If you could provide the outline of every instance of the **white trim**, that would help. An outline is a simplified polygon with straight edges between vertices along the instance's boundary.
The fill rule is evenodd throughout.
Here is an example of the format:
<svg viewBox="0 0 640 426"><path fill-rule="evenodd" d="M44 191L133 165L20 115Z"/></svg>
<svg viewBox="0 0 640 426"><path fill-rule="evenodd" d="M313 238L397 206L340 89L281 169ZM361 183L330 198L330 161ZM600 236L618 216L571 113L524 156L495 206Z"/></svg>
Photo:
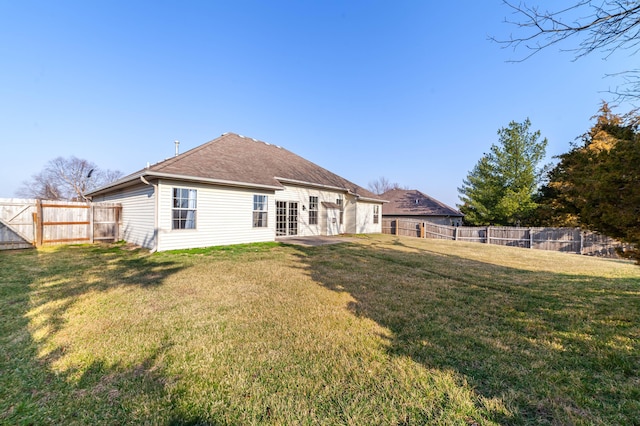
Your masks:
<svg viewBox="0 0 640 426"><path fill-rule="evenodd" d="M347 188L321 184L291 179L279 177L274 178L280 182L283 182L293 184L309 187L328 189L334 190L346 193L351 193Z"/></svg>
<svg viewBox="0 0 640 426"><path fill-rule="evenodd" d="M387 200L370 198L361 196L357 194L352 194L356 196L358 200L363 201L377 203L384 204L390 202Z"/></svg>
<svg viewBox="0 0 640 426"><path fill-rule="evenodd" d="M389 201L382 199L373 198L367 197L362 196L352 191L347 188L315 183L310 182L278 177L276 175L275 179L282 183L288 183L307 187L318 188L333 190L355 196L359 200L370 202L383 203L388 203Z"/></svg>
<svg viewBox="0 0 640 426"><path fill-rule="evenodd" d="M178 175L167 173L163 173L145 170L145 171L130 176L125 179L117 181L97 189L87 194L89 198L109 191L122 188L133 185L139 180L144 181L145 177L158 178L164 178L173 180L197 183L207 183L233 187L278 190L284 190L282 186L269 185L245 182L223 180L221 179L204 178L195 176Z"/></svg>
<svg viewBox="0 0 640 426"><path fill-rule="evenodd" d="M382 199L366 197L353 192L347 188L309 182L279 177L276 176L275 179L282 183L288 183L305 187L325 189L333 190L355 196L359 200L370 202L384 203L388 203L389 201Z"/></svg>
<svg viewBox="0 0 640 426"><path fill-rule="evenodd" d="M144 175L155 177L164 178L202 183L208 183L217 184L223 186L263 189L276 190L282 190L283 188L279 186L261 184L244 182L223 180L219 179L203 178L195 176L176 175L154 172L149 172Z"/></svg>

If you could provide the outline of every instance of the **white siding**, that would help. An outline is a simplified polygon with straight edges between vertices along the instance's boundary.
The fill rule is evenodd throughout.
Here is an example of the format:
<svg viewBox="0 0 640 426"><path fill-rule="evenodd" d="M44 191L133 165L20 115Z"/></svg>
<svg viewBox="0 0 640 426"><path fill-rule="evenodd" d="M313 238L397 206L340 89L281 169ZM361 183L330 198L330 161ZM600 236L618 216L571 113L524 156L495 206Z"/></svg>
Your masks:
<svg viewBox="0 0 640 426"><path fill-rule="evenodd" d="M346 197L344 193L337 191L325 190L313 188L287 185L284 190L276 192L275 196L277 201L298 202L298 235L303 236L326 235L328 226L327 221L327 209L321 204L324 202L336 203L337 199L341 198L345 199ZM314 196L318 197L318 225L309 225L309 196ZM341 228L341 232L346 232L344 224Z"/></svg>
<svg viewBox="0 0 640 426"><path fill-rule="evenodd" d="M161 180L155 185L139 185L103 196L94 197L94 201L117 202L122 204L123 238L129 242L158 251L257 242L274 241L276 224L276 201L298 202L298 236L327 235L327 207L322 206L323 202L335 203L342 197L344 208L344 220L339 232L346 233L381 233L381 204L359 201L353 196L338 191L287 185L283 191L258 190ZM196 229L172 229L172 191L175 187L197 189ZM253 195L268 195L268 227L253 228ZM309 196L318 196L318 225L309 225ZM380 216L378 224L373 224L373 205L379 205ZM153 194L156 186L158 194Z"/></svg>
<svg viewBox="0 0 640 426"><path fill-rule="evenodd" d="M355 207L356 211L356 233L360 234L363 233L382 233L382 205L377 203L358 201ZM374 206L378 206L378 223L374 223Z"/></svg>
<svg viewBox="0 0 640 426"><path fill-rule="evenodd" d="M141 184L133 187L102 196L94 197L93 201L116 202L122 204L122 234L125 241L147 248L151 249L155 248L156 243L155 224L155 202L154 187L150 185Z"/></svg>
<svg viewBox="0 0 640 426"><path fill-rule="evenodd" d="M298 235L302 236L321 235L326 235L328 228L327 220L328 216L326 207L322 206L322 202L336 203L337 199L342 198L343 202L344 216L343 224L340 229L340 233L382 233L382 203L358 201L355 196L349 195L339 191L323 190L314 188L286 185L285 190L276 192L276 200L281 201L298 201L299 205L299 214ZM319 225L309 225L309 196L317 196L319 200ZM378 224L373 223L373 205L378 205Z"/></svg>
<svg viewBox="0 0 640 426"><path fill-rule="evenodd" d="M357 228L357 202L355 196L347 195L344 200L345 206L344 218L345 226L345 232L349 234L354 234L358 233Z"/></svg>
<svg viewBox="0 0 640 426"><path fill-rule="evenodd" d="M271 241L275 241L275 197L272 191L257 190L186 183L182 182L161 181L159 185L158 250L166 250ZM197 190L196 229L172 229L172 189L177 187ZM268 196L268 227L253 228L253 194Z"/></svg>

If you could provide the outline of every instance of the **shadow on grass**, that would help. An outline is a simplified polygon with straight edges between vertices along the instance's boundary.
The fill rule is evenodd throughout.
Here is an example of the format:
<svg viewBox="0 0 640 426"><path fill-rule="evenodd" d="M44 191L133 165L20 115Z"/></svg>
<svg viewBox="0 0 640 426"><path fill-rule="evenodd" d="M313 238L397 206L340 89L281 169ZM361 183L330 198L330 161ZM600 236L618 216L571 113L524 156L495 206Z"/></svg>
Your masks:
<svg viewBox="0 0 640 426"><path fill-rule="evenodd" d="M160 347L136 365L109 365L97 360L77 371L55 372L51 365L64 355L66 348L60 345L43 357L41 339L45 340L62 329L66 320L65 314L84 296L92 292L103 292L122 286L161 286L167 277L179 271L182 266L176 263L158 260L139 251L126 251L119 246L67 246L41 251L32 250L0 253L0 371L0 424L119 424L139 418L153 419L166 418L166 388L167 384L156 364L164 349ZM35 337L33 319L35 315L45 320L35 326ZM148 412L140 412L141 407L147 407Z"/></svg>
<svg viewBox="0 0 640 426"><path fill-rule="evenodd" d="M334 291L350 293L354 300L348 308L356 315L368 318L391 331L387 349L392 356L408 356L428 369L449 370L458 373L461 386L471 386L479 397L501 400L510 412L506 414L483 408L488 418L502 424L637 424L640 405L640 279L619 279L531 271L494 265L412 247L408 252L400 239L381 247L351 244L312 248L299 248L301 262L309 269L313 280Z"/></svg>

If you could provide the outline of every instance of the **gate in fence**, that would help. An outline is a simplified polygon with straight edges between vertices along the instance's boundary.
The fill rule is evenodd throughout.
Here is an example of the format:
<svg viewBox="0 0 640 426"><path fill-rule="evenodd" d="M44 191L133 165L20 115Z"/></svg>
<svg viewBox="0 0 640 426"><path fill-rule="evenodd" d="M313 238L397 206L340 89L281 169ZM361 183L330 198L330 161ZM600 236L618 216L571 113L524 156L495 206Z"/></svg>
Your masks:
<svg viewBox="0 0 640 426"><path fill-rule="evenodd" d="M578 228L512 227L455 227L408 219L383 219L382 226L382 231L387 234L426 238L444 239L536 249L611 257L616 257L616 248L627 248L628 246L604 235L589 231L584 231Z"/></svg>
<svg viewBox="0 0 640 426"><path fill-rule="evenodd" d="M122 207L116 204L100 203L90 203L25 199L0 199L0 250L28 248L36 246L77 243L92 243L96 241L120 241L121 215Z"/></svg>

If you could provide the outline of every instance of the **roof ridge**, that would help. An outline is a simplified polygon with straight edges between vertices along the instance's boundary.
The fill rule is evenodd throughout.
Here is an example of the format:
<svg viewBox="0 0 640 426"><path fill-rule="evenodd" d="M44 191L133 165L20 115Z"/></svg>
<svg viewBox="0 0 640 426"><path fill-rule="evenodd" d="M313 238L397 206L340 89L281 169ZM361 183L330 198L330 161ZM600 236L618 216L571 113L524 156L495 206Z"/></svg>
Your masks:
<svg viewBox="0 0 640 426"><path fill-rule="evenodd" d="M307 184L336 187L364 198L384 200L377 195L324 167L281 146L227 131L216 138L188 150L180 154L150 165L123 179L134 180L143 175L147 174L166 178L187 179L191 181L202 179L207 181L242 182L246 184L267 185L271 187L283 187L278 178Z"/></svg>
<svg viewBox="0 0 640 426"><path fill-rule="evenodd" d="M392 203L398 202L402 197L419 198L424 200L430 204L434 207L455 212L458 214L461 214L459 210L446 204L443 202L417 189L410 189L394 188L384 193L392 193L396 194L396 197L388 196Z"/></svg>
<svg viewBox="0 0 640 426"><path fill-rule="evenodd" d="M439 206L454 210L458 212L459 212L459 210L452 207L433 197L429 195L424 193L421 191L416 189L415 191L417 192L426 198L439 205Z"/></svg>
<svg viewBox="0 0 640 426"><path fill-rule="evenodd" d="M216 142L228 135L241 136L231 132L225 132L218 137L188 150L180 154L157 162L151 165L148 169L156 167L161 167L168 166L178 161L180 161L200 151L211 144Z"/></svg>
<svg viewBox="0 0 640 426"><path fill-rule="evenodd" d="M459 212L459 210L453 207L452 207L445 203L419 191L417 191L424 195L431 200L435 202L441 206L447 208L454 210L458 212Z"/></svg>

